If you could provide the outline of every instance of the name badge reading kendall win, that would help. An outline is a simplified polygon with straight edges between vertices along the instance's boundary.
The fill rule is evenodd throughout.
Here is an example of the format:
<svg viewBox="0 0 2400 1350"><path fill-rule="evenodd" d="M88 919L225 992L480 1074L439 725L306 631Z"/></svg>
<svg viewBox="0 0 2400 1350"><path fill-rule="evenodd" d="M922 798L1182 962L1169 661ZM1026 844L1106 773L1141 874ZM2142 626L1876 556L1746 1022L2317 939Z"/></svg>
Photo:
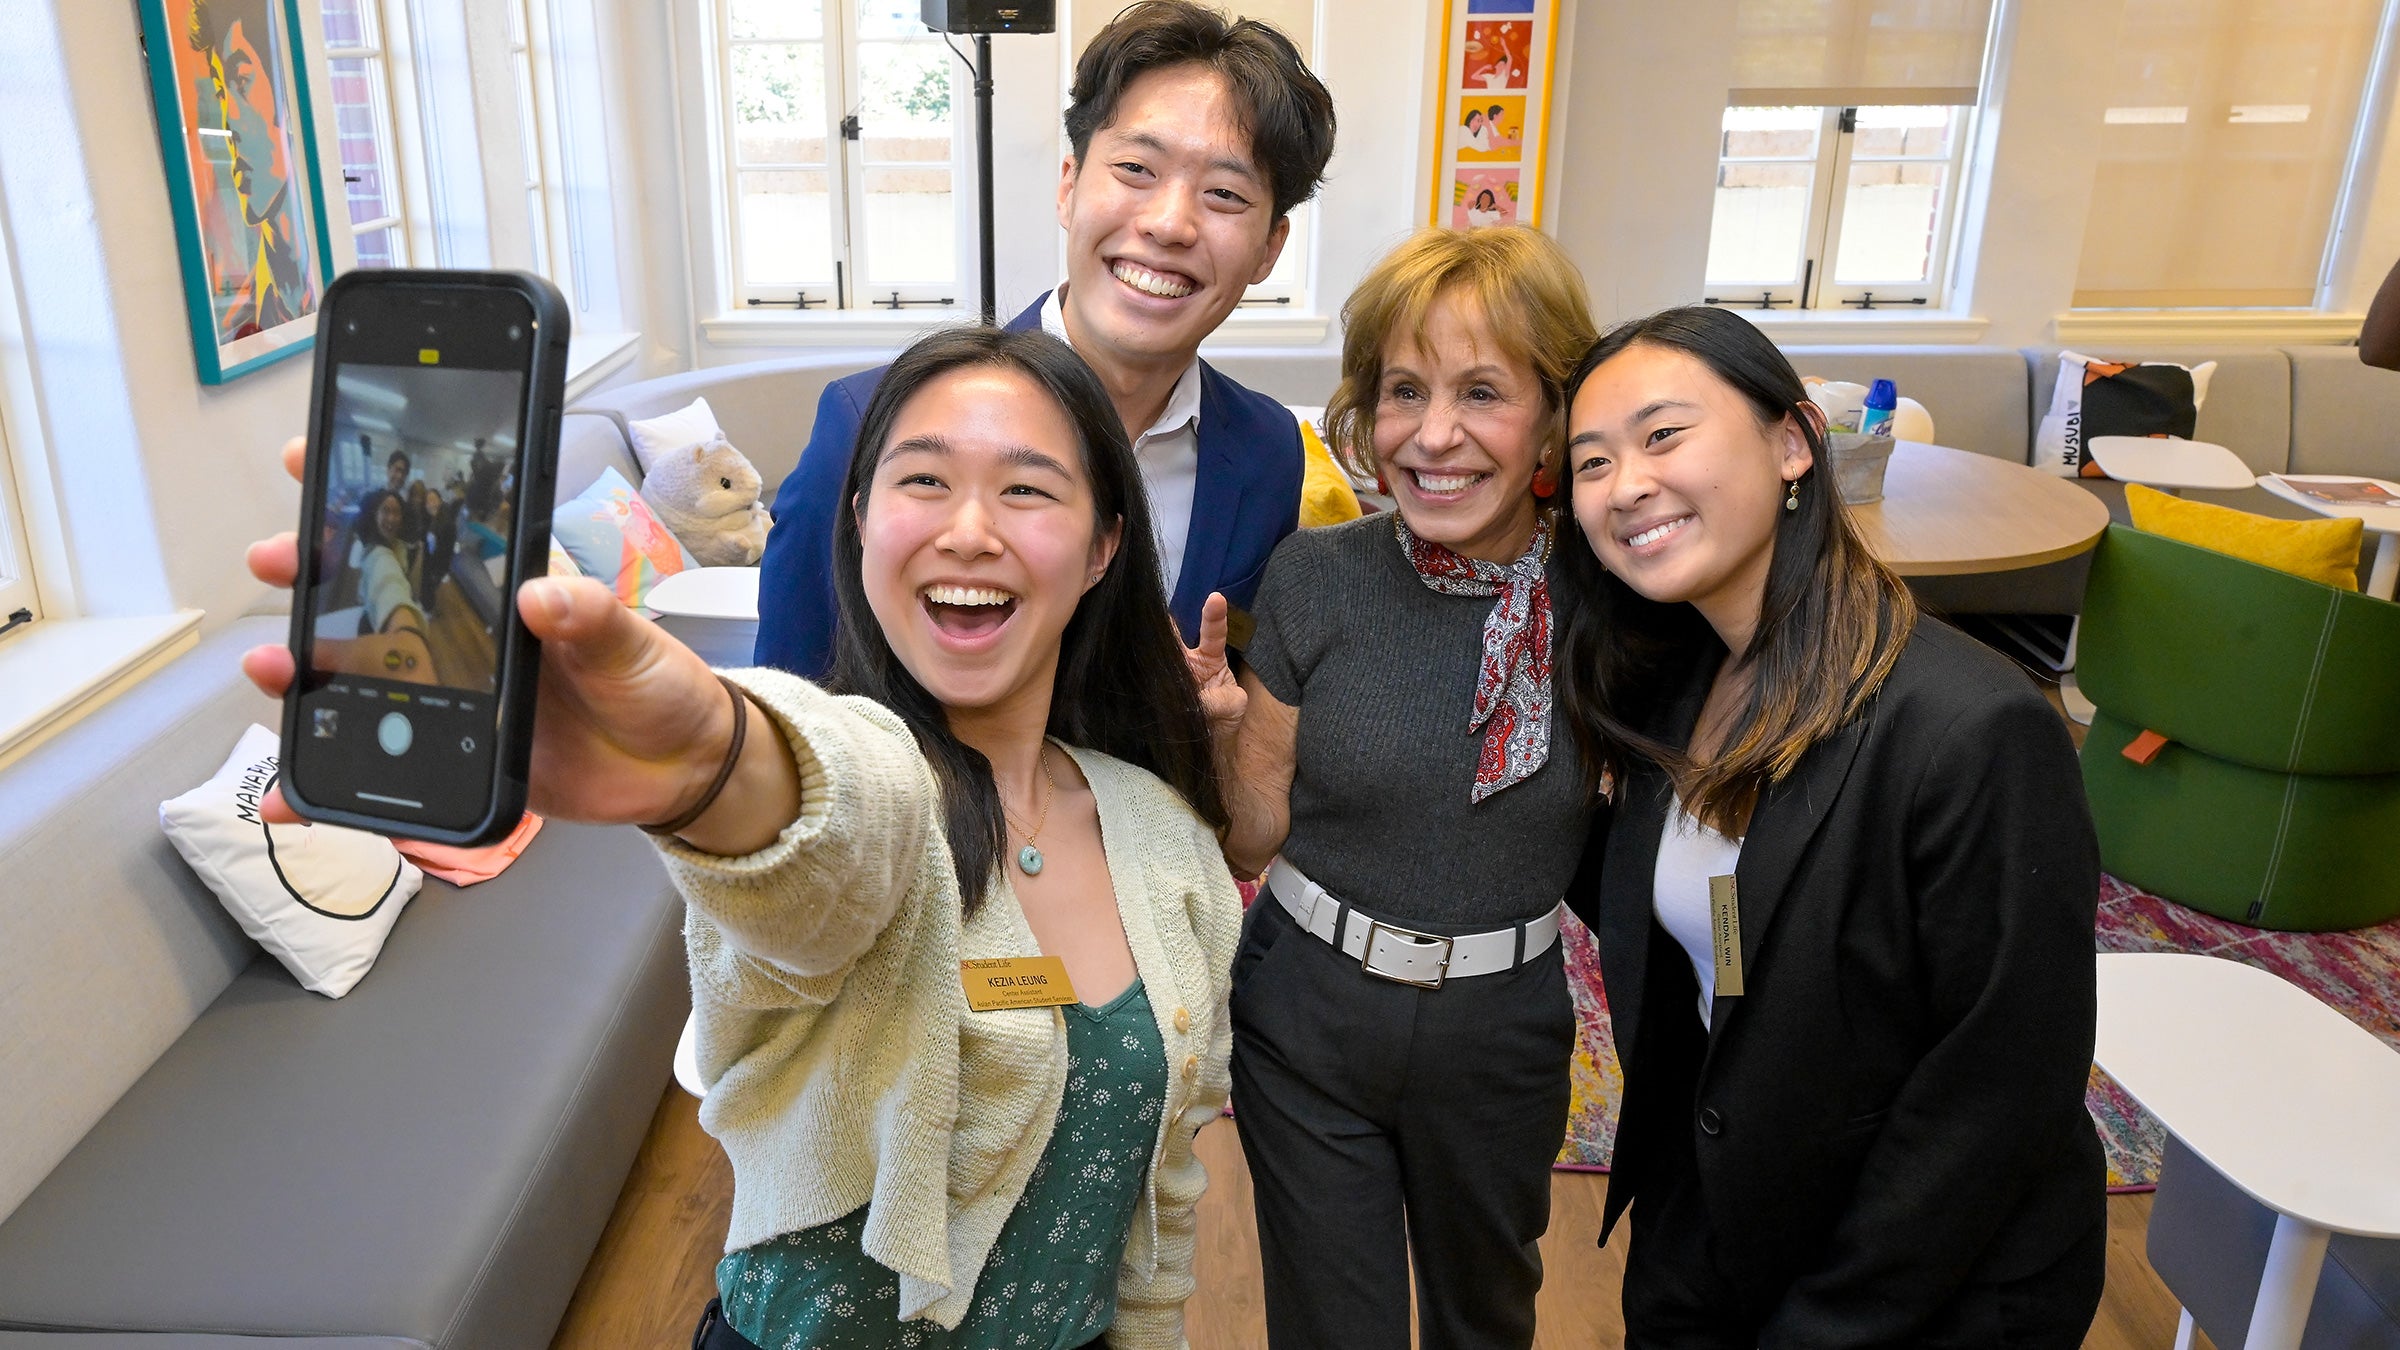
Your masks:
<svg viewBox="0 0 2400 1350"><path fill-rule="evenodd" d="M961 961L962 985L970 1007L974 1012L1060 1006L1078 1001L1061 958L1052 955L971 960Z"/></svg>
<svg viewBox="0 0 2400 1350"><path fill-rule="evenodd" d="M1715 963L1715 995L1737 998L1744 993L1740 927L1736 878L1731 874L1710 877L1710 885Z"/></svg>

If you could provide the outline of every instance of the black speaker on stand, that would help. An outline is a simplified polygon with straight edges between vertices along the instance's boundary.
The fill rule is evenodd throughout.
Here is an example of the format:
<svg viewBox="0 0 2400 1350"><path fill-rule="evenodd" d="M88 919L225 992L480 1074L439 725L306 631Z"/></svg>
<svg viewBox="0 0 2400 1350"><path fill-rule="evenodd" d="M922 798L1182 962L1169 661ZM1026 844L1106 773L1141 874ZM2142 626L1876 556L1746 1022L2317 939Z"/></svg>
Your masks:
<svg viewBox="0 0 2400 1350"><path fill-rule="evenodd" d="M982 322L989 327L997 324L995 279L991 35L997 33L1050 33L1055 29L1055 0L922 0L921 19L934 32L971 35L975 38L974 87L976 127Z"/></svg>

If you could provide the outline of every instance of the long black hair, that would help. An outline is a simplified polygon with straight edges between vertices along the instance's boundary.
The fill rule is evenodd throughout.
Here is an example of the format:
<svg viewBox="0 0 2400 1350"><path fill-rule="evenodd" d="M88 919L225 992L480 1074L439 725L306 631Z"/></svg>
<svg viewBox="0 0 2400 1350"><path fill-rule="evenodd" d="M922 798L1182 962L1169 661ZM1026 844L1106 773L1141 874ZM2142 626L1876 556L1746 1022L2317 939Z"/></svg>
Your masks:
<svg viewBox="0 0 2400 1350"><path fill-rule="evenodd" d="M941 791L959 889L968 914L979 906L1008 843L1000 799L988 758L953 735L945 708L909 673L886 639L865 597L859 517L867 507L881 453L902 408L931 381L958 370L987 365L1022 373L1048 394L1076 429L1082 465L1093 490L1096 529L1121 525L1120 543L1104 576L1083 595L1063 634L1047 729L1051 737L1144 767L1178 791L1203 819L1221 830L1227 821L1211 759L1208 727L1163 595L1162 571L1143 481L1117 413L1096 375L1062 343L1044 334L977 327L939 331L914 343L888 368L864 414L837 515L833 558L839 621L830 688L873 699L896 712L913 732Z"/></svg>
<svg viewBox="0 0 2400 1350"><path fill-rule="evenodd" d="M1691 305L1627 322L1607 333L1587 352L1568 382L1568 406L1598 367L1635 346L1650 346L1690 355L1741 395L1764 427L1796 418L1813 463L1797 484L1798 507L1778 515L1759 622L1739 664L1755 672L1751 686L1715 753L1702 762L1659 740L1663 709L1722 645L1693 605L1648 600L1602 566L1590 544L1565 550L1565 586L1580 599L1561 624L1558 697L1594 775L1636 756L1666 767L1690 813L1723 834L1740 835L1761 791L1790 772L1809 748L1837 731L1881 685L1913 629L1917 610L1906 585L1867 549L1834 492L1825 441L1800 378L1779 349L1753 324L1725 310Z"/></svg>

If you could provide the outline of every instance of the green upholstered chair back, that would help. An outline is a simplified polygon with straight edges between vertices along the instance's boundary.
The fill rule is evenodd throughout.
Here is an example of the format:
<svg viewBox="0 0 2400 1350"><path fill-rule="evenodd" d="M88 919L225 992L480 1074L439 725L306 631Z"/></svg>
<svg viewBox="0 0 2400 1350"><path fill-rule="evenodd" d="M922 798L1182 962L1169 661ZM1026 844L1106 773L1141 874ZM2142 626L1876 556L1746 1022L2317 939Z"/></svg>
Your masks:
<svg viewBox="0 0 2400 1350"><path fill-rule="evenodd" d="M2337 589L2215 552L2121 526L2111 526L2096 551L2082 613L2077 675L2083 692L2114 718L2238 765L2275 772L2320 775L2368 775L2400 772L2400 605Z"/></svg>

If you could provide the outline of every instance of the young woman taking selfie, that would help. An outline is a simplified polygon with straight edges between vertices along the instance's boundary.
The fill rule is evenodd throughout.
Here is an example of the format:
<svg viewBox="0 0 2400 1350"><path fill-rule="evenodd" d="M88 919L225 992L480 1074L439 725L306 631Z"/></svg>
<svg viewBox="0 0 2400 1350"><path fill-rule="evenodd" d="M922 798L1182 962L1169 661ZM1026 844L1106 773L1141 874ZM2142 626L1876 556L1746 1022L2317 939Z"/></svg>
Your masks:
<svg viewBox="0 0 2400 1350"><path fill-rule="evenodd" d="M1868 553L1834 494L1821 428L1796 373L1758 329L1727 311L1691 307L1624 324L1594 346L1571 381L1567 457L1578 540L1564 572L1578 600L1561 632L1559 695L1597 777L1613 771L1614 813L1569 898L1596 933L1627 1088L1602 1234L1630 1204L1633 1229L1623 1293L1628 1347L2077 1347L2100 1300L2105 1232L2103 1161L2082 1100L2093 1040L2097 850L2072 746L2059 716L2015 667L1915 608L1900 580Z"/></svg>
<svg viewBox="0 0 2400 1350"><path fill-rule="evenodd" d="M517 601L544 654L531 788L534 810L569 819L646 825L686 901L705 1127L724 1144L736 1172L731 1230L699 1346L854 1347L1181 1347L1183 1301L1192 1289L1193 1208L1205 1180L1191 1140L1225 1103L1230 1030L1222 1013L1241 910L1214 831L1222 819L1201 707L1165 608L1147 505L1129 445L1098 379L1051 337L978 329L929 336L893 364L865 415L834 548L841 638L830 691L770 669L721 676L590 580L529 582ZM261 687L279 694L292 673L288 650L261 647L245 663ZM289 537L253 547L253 571L288 585L293 562ZM1047 988L1032 1007L1004 989Z"/></svg>

